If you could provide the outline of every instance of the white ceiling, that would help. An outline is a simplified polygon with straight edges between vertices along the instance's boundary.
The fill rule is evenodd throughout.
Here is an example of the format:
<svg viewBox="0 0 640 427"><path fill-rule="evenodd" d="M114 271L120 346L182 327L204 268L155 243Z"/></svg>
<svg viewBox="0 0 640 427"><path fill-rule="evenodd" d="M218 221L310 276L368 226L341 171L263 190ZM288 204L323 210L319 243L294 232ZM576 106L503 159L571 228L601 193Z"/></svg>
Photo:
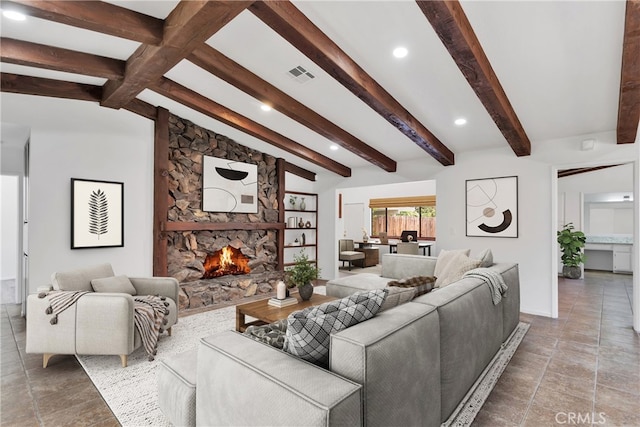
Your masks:
<svg viewBox="0 0 640 427"><path fill-rule="evenodd" d="M461 1L462 5L535 150L537 141L616 130L625 1ZM414 1L294 1L296 6L454 153L503 146L507 143L449 55ZM265 80L396 161L423 159L426 167L441 167L436 161L249 12L245 11L211 38L207 43ZM370 165L366 161L342 148L335 152L329 150L330 141L276 111L266 113L259 108L260 102L185 60L167 73L167 77L322 154L353 168ZM1 35L121 59L127 59L140 44L35 18L20 23L2 18ZM162 105L181 116L225 134L244 144L280 157L318 173L319 167L243 134L147 90L138 97L155 105ZM100 85L105 80L2 63L2 71ZM115 4L164 19L178 1L109 1ZM286 71L299 65L311 71L317 78L301 85L289 77ZM400 60L392 57L391 50L400 44L409 48L409 56ZM467 117L468 125L459 128L452 122L459 117Z"/></svg>

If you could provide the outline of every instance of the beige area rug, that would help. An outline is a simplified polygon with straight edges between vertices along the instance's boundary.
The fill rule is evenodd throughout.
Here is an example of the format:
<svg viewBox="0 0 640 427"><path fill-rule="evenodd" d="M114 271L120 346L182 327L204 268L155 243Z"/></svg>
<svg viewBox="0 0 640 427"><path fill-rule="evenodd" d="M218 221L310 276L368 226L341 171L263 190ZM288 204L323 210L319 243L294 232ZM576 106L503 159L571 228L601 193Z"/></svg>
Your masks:
<svg viewBox="0 0 640 427"><path fill-rule="evenodd" d="M354 266L350 272L347 267L341 268L340 266L339 271L340 275L351 275L355 274L368 273L380 275L382 270L382 266L383 265L379 264L374 266L362 268Z"/></svg>
<svg viewBox="0 0 640 427"><path fill-rule="evenodd" d="M126 427L157 426L171 426L157 405L156 370L160 361L197 346L200 339L215 333L235 329L235 305L182 318L173 328L173 335L169 338L165 333L158 342L158 353L154 361L148 361L144 350L140 348L130 355L127 369L120 366L120 358L116 356L77 356L78 360L121 424ZM521 322L510 338L502 347L475 385L444 426L466 426L470 425L506 367L530 325ZM315 292L325 294L325 287L315 287Z"/></svg>

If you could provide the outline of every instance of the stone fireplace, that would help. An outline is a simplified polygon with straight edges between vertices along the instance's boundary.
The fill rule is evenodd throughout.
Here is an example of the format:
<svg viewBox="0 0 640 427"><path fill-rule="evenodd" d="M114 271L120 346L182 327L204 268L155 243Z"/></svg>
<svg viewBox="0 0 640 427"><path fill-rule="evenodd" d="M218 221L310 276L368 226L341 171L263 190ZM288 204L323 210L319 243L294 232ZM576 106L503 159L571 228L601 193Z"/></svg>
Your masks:
<svg viewBox="0 0 640 427"><path fill-rule="evenodd" d="M239 144L232 140L173 115L169 116L169 158L168 169L169 209L165 234L167 241L167 273L179 280L180 288L179 309L194 309L273 292L282 275L278 268L278 184L275 158ZM258 165L258 213L238 213L206 212L202 210L202 176L204 155ZM233 264L228 264L229 258L233 258Z"/></svg>

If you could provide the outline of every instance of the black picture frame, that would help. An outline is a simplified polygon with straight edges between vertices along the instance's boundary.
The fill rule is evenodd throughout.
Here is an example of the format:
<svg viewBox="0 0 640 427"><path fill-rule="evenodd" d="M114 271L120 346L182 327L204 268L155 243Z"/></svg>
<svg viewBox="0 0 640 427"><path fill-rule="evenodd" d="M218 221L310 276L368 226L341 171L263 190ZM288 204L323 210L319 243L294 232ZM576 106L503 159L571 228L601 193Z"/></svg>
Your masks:
<svg viewBox="0 0 640 427"><path fill-rule="evenodd" d="M466 180L465 191L466 237L489 237L518 238L518 218L519 214L518 203L518 176L512 176Z"/></svg>
<svg viewBox="0 0 640 427"><path fill-rule="evenodd" d="M71 178L71 249L83 249L117 247L124 247L124 182L103 181L86 179Z"/></svg>

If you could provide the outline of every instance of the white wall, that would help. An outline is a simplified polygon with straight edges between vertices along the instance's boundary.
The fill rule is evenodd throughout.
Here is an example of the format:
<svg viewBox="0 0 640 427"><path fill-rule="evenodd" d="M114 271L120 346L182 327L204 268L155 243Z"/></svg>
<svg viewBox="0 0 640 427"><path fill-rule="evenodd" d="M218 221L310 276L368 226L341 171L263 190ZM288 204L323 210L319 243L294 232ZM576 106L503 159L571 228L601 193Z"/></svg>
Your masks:
<svg viewBox="0 0 640 427"><path fill-rule="evenodd" d="M438 249L469 248L475 253L487 247L492 249L495 261L511 261L519 263L521 286L521 308L524 312L549 316L554 314L554 301L557 249L555 238L557 213L556 168L564 169L573 167L618 162L638 162L638 144L615 145L615 133L609 132L532 143L532 156L516 157L508 146L498 149L456 154L455 165L448 167L426 167L424 161L415 161L398 164L398 174L416 180L435 179L437 187L437 239ZM511 176L519 176L519 235L517 239L505 238L465 237L465 180L490 177ZM335 263L334 243L341 230L337 225L337 192L346 187L370 186L398 181L398 175L370 169L362 171L354 169L352 179L338 180L331 175L317 186L322 204L333 206L334 218L327 217L322 225L320 262L325 267L323 278L329 278L327 271L334 271L337 275L337 269L326 270ZM580 142L587 138L596 138L598 142L594 151L580 151ZM635 239L638 232L636 226Z"/></svg>
<svg viewBox="0 0 640 427"><path fill-rule="evenodd" d="M153 159L153 122L124 110L111 110L88 102L47 98L10 94L2 94L3 120L31 127L30 151L29 262L30 292L35 292L38 286L48 284L51 273L110 261L116 274L139 275L152 275ZM70 250L70 180L78 178L124 182L125 237L124 247Z"/></svg>
<svg viewBox="0 0 640 427"><path fill-rule="evenodd" d="M19 251L18 241L19 219L19 196L18 191L19 187L18 176L12 176L2 175L0 178L1 194L0 205L0 233L1 237L0 256L0 279L18 279L18 255Z"/></svg>

